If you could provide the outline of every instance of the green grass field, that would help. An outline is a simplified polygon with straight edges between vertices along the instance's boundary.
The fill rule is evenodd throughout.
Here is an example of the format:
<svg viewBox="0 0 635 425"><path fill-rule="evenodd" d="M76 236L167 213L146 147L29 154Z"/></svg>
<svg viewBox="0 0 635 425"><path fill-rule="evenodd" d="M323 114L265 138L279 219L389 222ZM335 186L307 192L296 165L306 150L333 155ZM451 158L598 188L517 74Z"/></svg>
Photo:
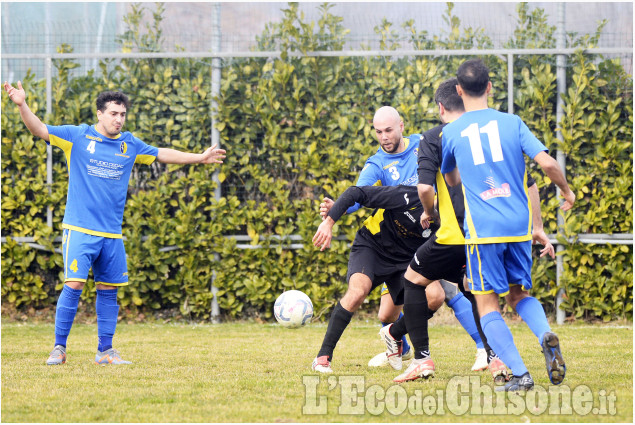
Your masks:
<svg viewBox="0 0 635 425"><path fill-rule="evenodd" d="M559 388L562 395L557 400L546 375L543 357L535 338L524 324L510 323L516 342L537 385L536 389L525 396L507 397L493 394L489 373L470 373L475 351L473 343L461 328L455 325L435 325L430 328L431 348L438 372L432 380L393 385L391 379L398 374L391 369L369 369L366 365L369 359L384 348L377 337L378 325L356 319L346 331L335 352L333 377L319 376L309 369L326 329L325 324L313 324L300 329L287 329L271 324L240 323L224 324L119 324L114 345L134 365L99 367L93 363L96 347L96 325L75 324L70 337L67 364L60 366L46 366L45 361L52 346L54 328L52 324L25 324L2 320L2 422L524 422L633 422L633 325L581 325L553 326L560 338L568 368L566 380Z"/></svg>

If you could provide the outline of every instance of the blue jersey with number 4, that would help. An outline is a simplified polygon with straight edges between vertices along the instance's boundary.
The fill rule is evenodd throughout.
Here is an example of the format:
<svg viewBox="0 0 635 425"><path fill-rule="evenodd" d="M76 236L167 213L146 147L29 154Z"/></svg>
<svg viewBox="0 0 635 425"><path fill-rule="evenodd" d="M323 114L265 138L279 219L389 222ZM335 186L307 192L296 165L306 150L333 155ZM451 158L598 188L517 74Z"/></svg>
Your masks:
<svg viewBox="0 0 635 425"><path fill-rule="evenodd" d="M69 177L66 208L62 227L93 235L114 238L122 238L122 222L131 171L135 163L151 164L157 157L158 149L143 142L128 132L120 133L117 138L111 139L97 132L93 126L83 124L79 126L47 126L50 145L60 147L64 152L66 158Z"/></svg>
<svg viewBox="0 0 635 425"><path fill-rule="evenodd" d="M525 241L531 239L532 219L527 187L524 154L533 159L538 153L548 150L531 132L523 121L516 115L504 113L491 109L484 109L464 113L461 117L443 128L442 147L443 156L441 170L445 174L457 167L461 176L465 200L465 215L464 224L466 244L478 244Z"/></svg>
<svg viewBox="0 0 635 425"><path fill-rule="evenodd" d="M368 158L361 172L355 185L358 186L385 186L408 185L416 185L418 181L417 166L418 150L421 134L413 134L404 139L405 148L403 152L392 154L385 151L380 146L375 154ZM349 214L359 209L361 205L356 204L347 210Z"/></svg>

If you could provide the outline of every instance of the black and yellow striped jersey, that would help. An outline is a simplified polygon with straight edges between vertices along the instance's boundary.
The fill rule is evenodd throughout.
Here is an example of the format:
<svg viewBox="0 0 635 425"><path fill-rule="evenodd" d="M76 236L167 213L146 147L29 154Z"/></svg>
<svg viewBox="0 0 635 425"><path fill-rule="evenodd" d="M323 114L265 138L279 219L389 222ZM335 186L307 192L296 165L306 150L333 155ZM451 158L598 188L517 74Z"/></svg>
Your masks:
<svg viewBox="0 0 635 425"><path fill-rule="evenodd" d="M387 259L397 262L406 262L411 260L414 253L436 230L438 226L434 225L424 231L420 223L420 219L423 209L419 199L416 186L353 186L348 188L335 202L328 214L335 222L343 215L348 207L357 203L370 208L377 208L358 231L355 241L371 247Z"/></svg>

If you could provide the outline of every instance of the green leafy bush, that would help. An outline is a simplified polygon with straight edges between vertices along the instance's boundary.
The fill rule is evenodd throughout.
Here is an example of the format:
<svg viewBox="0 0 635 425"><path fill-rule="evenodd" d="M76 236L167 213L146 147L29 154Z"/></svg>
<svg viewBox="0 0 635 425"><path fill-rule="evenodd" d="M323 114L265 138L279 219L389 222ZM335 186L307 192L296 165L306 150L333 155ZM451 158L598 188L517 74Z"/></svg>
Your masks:
<svg viewBox="0 0 635 425"><path fill-rule="evenodd" d="M317 317L329 311L346 289L345 278L349 244L368 210L341 218L334 231L346 239L334 241L329 252L319 252L310 243L319 222L318 205L324 195L335 198L354 182L367 157L378 149L371 126L375 109L389 103L401 112L408 134L424 131L439 122L432 96L439 83L452 75L465 57L307 57L296 53L343 50L347 32L340 17L332 15L328 4L319 6L321 17L317 22L306 22L295 3L289 5L281 22L268 25L257 41L257 50L281 50L280 59L254 58L226 60L222 68L221 95L217 99L217 126L228 155L222 167L165 165L139 166L133 171L124 223L130 283L118 293L124 314L170 311L189 319L209 318L212 282L218 289L218 302L226 317L271 320L273 303L280 292L293 288L306 292L313 301ZM565 117L556 122L556 69L554 56L514 56L514 110L546 145L567 155L566 173L579 201L573 211L566 214L565 231L557 236L563 244L565 302L562 306L571 318L632 318L632 245L587 245L566 240L587 233L632 233L632 79L616 61L580 52L568 58L567 91L563 96ZM103 89L130 92L133 101L126 128L151 145L201 152L208 146L211 132L210 59L127 59L101 61L100 71L74 77L72 60L54 60L53 113L44 116L45 83L29 73L23 80L31 110L50 124L94 122L94 96ZM61 228L68 177L62 152L54 148L53 185L46 186L46 145L28 134L15 108L2 96L2 233L7 236L33 236L43 251L18 244L10 237L2 246L2 302L19 308L52 306L63 283L62 259L56 239ZM385 20L376 29L383 50L491 48L492 44L482 30L462 29L450 3L445 17L447 35L431 37L406 20L399 30ZM518 4L517 32L507 48L554 47L553 32L541 8L530 12L526 3ZM122 51L160 52L162 9L160 4L144 34L139 27L145 8L136 4L125 20L129 28L120 36ZM535 295L552 314L558 289L554 262L537 258L533 271ZM483 58L492 70L494 91L490 106L507 111L507 65L503 57L487 56ZM530 164L540 188L546 232L557 233L558 200L553 186ZM571 47L594 47L601 27L594 36L568 37ZM364 308L375 309L379 294L373 293ZM53 229L46 225L47 208L53 211ZM87 288L82 299L92 302L95 292ZM236 241L231 235L247 235L250 241ZM58 51L69 52L73 48L63 45ZM561 128L563 141L554 136Z"/></svg>

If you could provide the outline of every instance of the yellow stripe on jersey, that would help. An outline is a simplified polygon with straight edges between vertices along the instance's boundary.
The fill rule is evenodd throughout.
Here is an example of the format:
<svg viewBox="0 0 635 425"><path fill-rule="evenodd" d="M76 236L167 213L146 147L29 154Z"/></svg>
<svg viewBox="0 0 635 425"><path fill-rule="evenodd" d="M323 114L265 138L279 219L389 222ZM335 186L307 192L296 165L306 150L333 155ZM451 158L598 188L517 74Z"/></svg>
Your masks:
<svg viewBox="0 0 635 425"><path fill-rule="evenodd" d="M137 155L134 163L138 163L148 165L152 164L155 160L157 156L149 155Z"/></svg>
<svg viewBox="0 0 635 425"><path fill-rule="evenodd" d="M500 243L520 242L527 241L532 239L531 230L532 216L529 217L529 234L518 236L500 236L479 238L476 231L470 212L465 193L465 187L463 187L465 211L465 218L468 225L469 237L465 239L465 243L469 245L481 244Z"/></svg>
<svg viewBox="0 0 635 425"><path fill-rule="evenodd" d="M523 182L523 186L528 202L529 217L528 226L528 234L532 234L532 228L533 218L532 211L531 202L527 185L527 174L525 171Z"/></svg>
<svg viewBox="0 0 635 425"><path fill-rule="evenodd" d="M441 221L441 226L436 233L437 238L436 242L440 244L449 245L461 245L465 244L465 239L463 235L455 213L451 198L443 176L439 170L436 175L436 180L439 214Z"/></svg>
<svg viewBox="0 0 635 425"><path fill-rule="evenodd" d="M385 209L378 209L376 213L364 221L363 225L374 235L378 234L380 231L380 225L382 221L383 223L384 217L384 213Z"/></svg>
<svg viewBox="0 0 635 425"><path fill-rule="evenodd" d="M463 193L464 197L465 219L468 225L468 229L470 240L466 238L466 242L469 243L478 238L474 224L472 218L467 200L465 186L462 185Z"/></svg>
<svg viewBox="0 0 635 425"><path fill-rule="evenodd" d="M65 154L68 170L70 174L70 166L71 162L70 161L71 151L73 144L72 142L66 140L54 135L49 134L49 142L52 146L56 146L61 148Z"/></svg>
<svg viewBox="0 0 635 425"><path fill-rule="evenodd" d="M506 236L492 237L476 238L466 239L466 244L471 245L483 244L500 243L525 242L532 239L532 235L524 235L520 236Z"/></svg>
<svg viewBox="0 0 635 425"><path fill-rule="evenodd" d="M75 226L63 223L62 228L74 230L87 234L95 236L105 237L115 239L122 239L122 234L118 234L103 232L96 231Z"/></svg>

